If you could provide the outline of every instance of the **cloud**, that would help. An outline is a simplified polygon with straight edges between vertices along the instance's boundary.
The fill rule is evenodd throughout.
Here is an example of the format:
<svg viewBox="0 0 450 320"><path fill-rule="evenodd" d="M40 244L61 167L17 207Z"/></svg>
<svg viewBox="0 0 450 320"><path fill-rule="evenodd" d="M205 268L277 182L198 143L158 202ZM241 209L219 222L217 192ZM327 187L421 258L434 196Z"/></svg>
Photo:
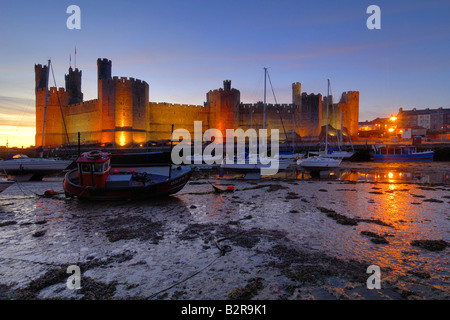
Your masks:
<svg viewBox="0 0 450 320"><path fill-rule="evenodd" d="M35 127L35 101L31 99L13 97L5 96L0 96L0 125L14 126L25 127Z"/></svg>
<svg viewBox="0 0 450 320"><path fill-rule="evenodd" d="M35 100L33 99L22 98L7 96L0 96L0 112L5 113L15 113L19 112L32 113L34 114L35 110Z"/></svg>

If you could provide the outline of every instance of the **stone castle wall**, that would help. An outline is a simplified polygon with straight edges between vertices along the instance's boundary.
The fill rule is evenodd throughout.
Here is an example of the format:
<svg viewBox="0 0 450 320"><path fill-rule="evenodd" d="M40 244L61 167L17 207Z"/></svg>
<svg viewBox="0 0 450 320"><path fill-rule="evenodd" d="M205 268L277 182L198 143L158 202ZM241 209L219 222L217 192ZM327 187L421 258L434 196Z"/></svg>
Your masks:
<svg viewBox="0 0 450 320"><path fill-rule="evenodd" d="M48 93L49 94L45 116L45 134L44 145L56 147L67 143L67 139L65 135L64 125L61 110L62 109L64 114L66 108L72 96L62 88L49 88ZM36 129L35 142L37 146L41 145L42 141L43 126L44 120L45 98L45 88L36 89ZM60 102L62 107L60 109Z"/></svg>
<svg viewBox="0 0 450 320"><path fill-rule="evenodd" d="M278 129L280 139L282 140L286 139L285 132L288 136L287 139L291 139L291 135L293 130L298 133L299 128L295 127L296 119L296 112L299 108L291 104L281 104L277 105L271 104L266 104L266 122L265 127L268 131L268 136L273 129ZM238 114L238 118L237 127L241 128L245 130L252 128L256 130L263 129L264 115L264 104L261 102L254 104L240 104Z"/></svg>
<svg viewBox="0 0 450 320"><path fill-rule="evenodd" d="M149 102L149 85L144 81L132 78L111 76L111 61L106 59L98 59L98 99L75 103L71 102L82 100L81 85L81 71L69 69L69 74L66 78L66 88L49 88L50 97L48 103L44 146L57 146L67 143L61 112L62 107L70 141L75 142L80 131L82 143L114 143L118 145L143 144L149 141L170 140L173 123L175 129L181 128L189 130L193 139L194 121L202 121L202 133L211 128L219 129L225 137L226 129L263 129L264 108L263 103L245 104L240 102L240 91L231 87L231 80L225 80L222 88L207 92L205 105L191 105ZM266 130L278 129L280 140L292 139L294 133L306 140L315 140L319 138L321 128L326 122L326 98L322 99L322 94L309 94L301 92L301 83L292 83L292 104L266 105ZM358 129L359 103L359 92L351 91L343 93L340 102L334 105L333 112L329 112L329 124L340 129L340 112L343 111L343 124L352 134L356 134ZM46 75L47 66L35 65L36 83L36 146L41 145ZM60 97L58 102L56 91Z"/></svg>
<svg viewBox="0 0 450 320"><path fill-rule="evenodd" d="M67 127L71 129L68 131L70 142L73 143L77 142L78 138L78 132L80 132L81 142L86 144L95 143L101 141L102 133L102 124L99 120L101 117L101 110L99 107L99 103L98 98L80 103L71 105L65 108L64 114Z"/></svg>
<svg viewBox="0 0 450 320"><path fill-rule="evenodd" d="M149 102L147 121L147 140L151 141L166 140L170 140L172 127L174 123L174 130L182 128L187 129L193 136L194 128L194 121L202 121L202 132L206 131L209 127L209 106L176 104Z"/></svg>

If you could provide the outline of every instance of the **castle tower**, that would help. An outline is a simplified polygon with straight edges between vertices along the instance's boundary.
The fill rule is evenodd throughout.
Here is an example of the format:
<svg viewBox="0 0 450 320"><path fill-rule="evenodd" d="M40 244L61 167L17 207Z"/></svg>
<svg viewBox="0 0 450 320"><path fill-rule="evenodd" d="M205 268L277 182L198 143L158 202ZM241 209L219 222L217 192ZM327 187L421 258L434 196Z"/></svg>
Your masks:
<svg viewBox="0 0 450 320"><path fill-rule="evenodd" d="M36 65L35 66L35 88L36 92L38 89L45 89L48 83L48 68L47 66L43 66L40 64Z"/></svg>
<svg viewBox="0 0 450 320"><path fill-rule="evenodd" d="M302 137L308 137L311 139L317 139L319 136L321 128L322 114L322 94L308 94L304 92L301 97L301 106L299 110L296 123L297 123L297 133Z"/></svg>
<svg viewBox="0 0 450 320"><path fill-rule="evenodd" d="M147 110L149 99L149 87L146 82L134 78L116 77L111 78L112 63L110 59L97 59L98 81L98 99L102 117L101 122L101 142L106 143L115 143L120 146L127 145L133 143L145 143L147 139Z"/></svg>
<svg viewBox="0 0 450 320"><path fill-rule="evenodd" d="M297 82L292 84L292 102L294 106L301 107L302 98L301 93L301 83L299 82Z"/></svg>
<svg viewBox="0 0 450 320"><path fill-rule="evenodd" d="M36 126L35 145L41 147L44 122L44 112L45 114L45 134L43 147L56 147L67 143L67 141L61 113L69 104L72 97L71 93L64 90L64 88L49 88L48 93L47 108L45 111L45 100L48 72L48 67L40 65L35 65L35 75L36 119Z"/></svg>
<svg viewBox="0 0 450 320"><path fill-rule="evenodd" d="M115 124L115 86L114 82L111 77L112 64L111 60L98 58L97 62L98 80L98 95L99 107L101 110L101 121L102 125L101 142L106 143L115 142L115 133L114 133L116 125Z"/></svg>
<svg viewBox="0 0 450 320"><path fill-rule="evenodd" d="M339 103L340 110L343 114L342 120L343 124L343 127L347 129L351 136L357 136L358 132L359 124L358 126L359 118L359 91L351 91L342 93L341 99Z"/></svg>
<svg viewBox="0 0 450 320"><path fill-rule="evenodd" d="M231 90L231 80L224 80L223 82L224 86L224 90Z"/></svg>
<svg viewBox="0 0 450 320"><path fill-rule="evenodd" d="M71 66L69 69L69 74L65 75L65 90L71 94L72 96L70 102L69 100L69 104L73 104L83 102L83 94L81 90L82 72L77 68L76 67L74 71Z"/></svg>
<svg viewBox="0 0 450 320"><path fill-rule="evenodd" d="M240 100L240 91L233 88L231 88L231 80L225 80L223 83L223 89L221 88L217 90L209 91L206 98L208 107L210 107L209 128L215 128L221 131L224 136L226 135L226 129L235 129L238 125L238 115Z"/></svg>
<svg viewBox="0 0 450 320"><path fill-rule="evenodd" d="M105 59L107 58L102 59L98 58L97 63L98 76L98 80L107 79L111 79L112 71L112 64L111 60Z"/></svg>

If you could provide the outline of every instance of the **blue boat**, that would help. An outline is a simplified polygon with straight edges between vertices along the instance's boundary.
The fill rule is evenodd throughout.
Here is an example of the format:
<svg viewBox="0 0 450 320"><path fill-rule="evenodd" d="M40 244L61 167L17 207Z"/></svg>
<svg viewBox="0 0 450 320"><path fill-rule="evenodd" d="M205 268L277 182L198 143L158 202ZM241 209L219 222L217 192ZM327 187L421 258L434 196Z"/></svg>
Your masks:
<svg viewBox="0 0 450 320"><path fill-rule="evenodd" d="M416 146L383 146L378 148L374 146L374 151L373 160L377 162L384 161L384 162L421 161L433 161L434 151L424 151L418 152Z"/></svg>

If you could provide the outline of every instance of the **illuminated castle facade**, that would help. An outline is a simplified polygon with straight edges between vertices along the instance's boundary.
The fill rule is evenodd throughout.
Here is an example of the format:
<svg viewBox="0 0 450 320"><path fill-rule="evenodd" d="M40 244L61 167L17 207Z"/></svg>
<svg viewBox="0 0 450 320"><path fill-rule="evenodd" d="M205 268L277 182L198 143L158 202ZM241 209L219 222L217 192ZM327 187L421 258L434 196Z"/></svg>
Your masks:
<svg viewBox="0 0 450 320"><path fill-rule="evenodd" d="M144 144L149 141L170 140L172 123L175 129L182 128L194 132L194 121L202 121L203 132L211 128L219 129L225 136L225 130L242 128L244 131L251 127L255 129L263 129L263 103L250 104L240 103L240 91L231 87L231 81L225 80L222 88L207 92L204 105L191 105L149 102L149 86L146 82L137 79L112 76L112 62L107 59L97 59L98 81L98 99L83 101L82 85L82 72L77 68L70 67L65 79L65 88L49 88L46 114L44 143L45 147L55 147L76 141L79 132L83 143L110 144L120 146ZM320 94L301 93L301 83L292 83L292 104L266 105L266 130L279 129L280 138L284 138L284 130L290 138L294 132L304 140L318 140L322 129L326 124L326 99ZM328 124L340 130L342 121L343 132L356 137L358 130L359 104L359 91L343 92L340 102L330 104ZM35 65L36 89L36 146L40 146L42 142L46 85L47 81L47 66Z"/></svg>

